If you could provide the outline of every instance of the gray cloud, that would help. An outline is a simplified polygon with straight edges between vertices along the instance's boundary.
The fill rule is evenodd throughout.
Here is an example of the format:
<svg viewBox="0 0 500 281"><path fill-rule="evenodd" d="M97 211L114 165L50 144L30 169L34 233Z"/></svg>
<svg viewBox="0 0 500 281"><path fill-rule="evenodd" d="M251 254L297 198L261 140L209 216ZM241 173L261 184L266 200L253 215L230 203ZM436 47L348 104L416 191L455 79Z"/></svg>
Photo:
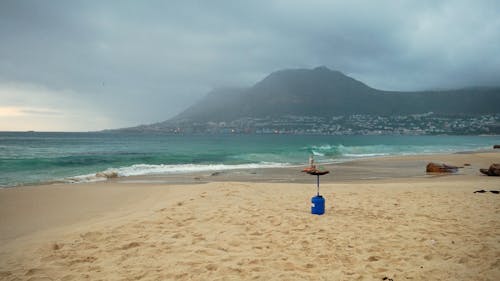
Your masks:
<svg viewBox="0 0 500 281"><path fill-rule="evenodd" d="M37 85L45 89L43 102L36 99L36 92L30 91L22 101L30 108L57 110L61 99L75 107L79 104L93 116L113 121L105 126L124 126L161 121L174 115L215 87L228 86L249 86L273 71L284 68L311 67L322 65L342 71L374 87L395 90L414 90L500 84L500 58L498 48L500 44L500 4L496 1L245 1L23 1L0 1L0 87L15 84ZM0 89L3 106L14 106L17 98Z"/></svg>

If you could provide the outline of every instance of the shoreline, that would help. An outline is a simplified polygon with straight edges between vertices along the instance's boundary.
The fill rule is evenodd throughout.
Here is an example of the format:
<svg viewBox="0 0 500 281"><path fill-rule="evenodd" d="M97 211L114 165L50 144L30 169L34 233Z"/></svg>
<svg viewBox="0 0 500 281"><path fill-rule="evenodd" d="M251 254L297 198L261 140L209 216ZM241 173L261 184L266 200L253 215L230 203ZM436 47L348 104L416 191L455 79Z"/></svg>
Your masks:
<svg viewBox="0 0 500 281"><path fill-rule="evenodd" d="M481 176L479 168L488 168L495 160L500 163L500 151L488 150L469 151L450 153L436 153L412 155L394 155L352 159L348 161L331 163L322 163L316 164L331 172L330 174L321 177L321 182L330 183L336 183L375 180L392 180L408 178L418 179L440 176ZM185 184L198 184L214 182L258 182L309 183L313 179L301 171L307 164L290 166L271 168L238 169L174 174L160 174L144 175L120 177L106 180L111 182L128 183ZM449 174L429 174L424 171L428 162L444 163L461 167L457 173ZM472 163L467 163L468 156L484 155ZM464 168L463 164L472 164Z"/></svg>
<svg viewBox="0 0 500 281"><path fill-rule="evenodd" d="M257 171L269 170L278 171L282 169L291 171L294 169L299 169L307 166L307 164L290 164L286 167L286 163L281 163L285 166L277 167L237 168L218 169L202 171L194 171L170 173L164 173L110 177L97 176L97 174L106 172L108 170L100 171L94 174L79 175L60 179L56 179L48 181L7 186L0 186L0 190L5 189L24 187L37 186L56 185L96 183L110 181L110 180L139 181L146 182L145 178L162 178L162 180L157 180L157 183L168 183L168 179L173 180L173 183L185 183L188 178L198 179L197 178L205 180L200 182L194 181L187 181L189 183L205 183L213 180L217 181L217 178L207 178L207 175L234 174L239 174L245 182L245 176L243 175ZM368 157L345 158L334 161L315 163L320 166L331 169L352 163L372 161L379 161L399 159L409 159L413 158L418 159L422 158L437 159L441 156L453 155L485 153L498 153L500 163L500 150L482 149L476 150L462 151L435 153L437 152L394 155L384 155ZM78 181L78 177L95 177L94 179ZM364 179L380 179L379 177L373 176L369 176ZM259 163L248 163L248 165L259 165ZM211 164L214 165L222 165L233 166L229 164ZM120 168L109 168L110 171L116 170ZM386 176L382 178L387 178L392 176Z"/></svg>
<svg viewBox="0 0 500 281"><path fill-rule="evenodd" d="M320 191L326 200L326 213L322 216L310 215L310 199L316 192L316 179L295 169L286 168L237 171L215 175L203 174L182 177L148 176L111 179L104 182L31 186L0 189L0 280L30 279L75 280L121 280L126 279L149 280L169 279L188 280L248 280L255 279L278 280L309 280L326 279L349 280L379 280L383 278L425 280L497 280L500 276L499 244L500 230L500 196L488 191L500 189L499 178L480 175L477 168L500 158L498 151L467 154L424 155L370 159L327 166L333 173L322 177ZM450 164L471 163L457 174L426 175L424 165L428 160ZM488 190L485 194L473 194L480 189ZM365 178L372 175L381 175L379 179Z"/></svg>

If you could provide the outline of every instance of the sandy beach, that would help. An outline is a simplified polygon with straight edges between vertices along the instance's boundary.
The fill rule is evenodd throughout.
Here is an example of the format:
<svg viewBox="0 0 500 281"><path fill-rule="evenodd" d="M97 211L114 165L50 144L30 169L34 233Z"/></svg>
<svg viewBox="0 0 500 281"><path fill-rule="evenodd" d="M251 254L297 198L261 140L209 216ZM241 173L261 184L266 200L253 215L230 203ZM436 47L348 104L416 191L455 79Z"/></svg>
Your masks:
<svg viewBox="0 0 500 281"><path fill-rule="evenodd" d="M326 212L323 216L312 215L310 200L316 191L315 178L299 172L300 168L264 169L168 176L148 176L121 178L96 183L31 186L0 189L0 280L395 280L500 280L500 194L493 194L488 190L500 190L500 178L483 176L477 170L500 160L500 152L487 152L376 158L324 166L333 173L322 177L321 194L326 198ZM425 173L425 164L431 161L463 166L457 174L431 175ZM487 193L473 193L484 189Z"/></svg>

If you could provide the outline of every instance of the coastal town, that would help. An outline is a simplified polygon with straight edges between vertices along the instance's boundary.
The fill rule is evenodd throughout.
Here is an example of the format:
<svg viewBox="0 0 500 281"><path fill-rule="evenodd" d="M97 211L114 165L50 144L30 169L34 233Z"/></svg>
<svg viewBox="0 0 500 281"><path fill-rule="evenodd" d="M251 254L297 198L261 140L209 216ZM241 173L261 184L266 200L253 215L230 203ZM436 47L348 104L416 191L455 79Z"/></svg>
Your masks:
<svg viewBox="0 0 500 281"><path fill-rule="evenodd" d="M202 122L194 122L187 120L170 121L131 128L135 131L153 132L173 134L306 134L329 135L441 135L445 134L454 135L500 135L500 114L464 116L451 116L441 115L430 112L423 114L384 116L365 115L361 114L344 116L323 117L313 116L296 116L290 115L277 118L254 118L248 117L226 122L216 122L212 121Z"/></svg>

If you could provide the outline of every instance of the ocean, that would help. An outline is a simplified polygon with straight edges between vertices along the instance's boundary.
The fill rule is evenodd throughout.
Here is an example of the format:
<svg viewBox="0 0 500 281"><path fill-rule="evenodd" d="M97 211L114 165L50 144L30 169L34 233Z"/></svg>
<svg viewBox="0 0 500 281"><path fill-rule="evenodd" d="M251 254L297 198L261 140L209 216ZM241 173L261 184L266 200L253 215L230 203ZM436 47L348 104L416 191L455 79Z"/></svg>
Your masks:
<svg viewBox="0 0 500 281"><path fill-rule="evenodd" d="M64 182L73 183L104 180L106 179L95 175L99 172L115 172L120 176L219 171L232 169L294 166L307 163L309 155L313 154L317 163L332 163L377 156L447 153L491 149L494 144L500 143L500 136L323 136L301 135L222 135L186 136L103 133L76 133L0 132L0 187L7 187L45 183Z"/></svg>

